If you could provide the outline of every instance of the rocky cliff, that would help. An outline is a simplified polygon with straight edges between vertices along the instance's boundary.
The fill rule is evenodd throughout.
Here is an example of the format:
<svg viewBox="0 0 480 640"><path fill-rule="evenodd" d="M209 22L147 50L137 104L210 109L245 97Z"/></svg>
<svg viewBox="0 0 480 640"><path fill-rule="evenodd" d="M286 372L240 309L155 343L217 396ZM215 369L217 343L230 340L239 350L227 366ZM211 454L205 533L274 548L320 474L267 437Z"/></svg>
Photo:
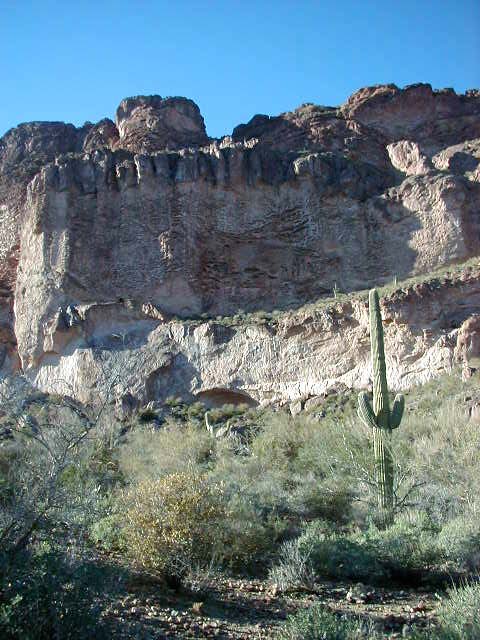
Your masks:
<svg viewBox="0 0 480 640"><path fill-rule="evenodd" d="M119 372L123 401L131 404L160 400L171 394L264 403L293 401L320 394L333 385L361 386L368 383L368 335L364 301L352 293L366 288L429 273L470 259L480 253L480 93L472 90L461 96L450 90L433 91L429 85L413 85L402 90L391 84L361 89L337 109L309 104L275 117L257 115L222 139L209 138L198 106L188 98L134 97L121 101L114 122L107 119L78 128L61 123L30 123L17 126L0 139L0 358L4 376L21 368L41 389L69 392L86 401L106 390L106 379ZM391 351L391 386L403 387L436 375L452 365L458 326L480 310L478 273L475 267L420 291L405 287L383 303ZM342 301L321 302L339 291L353 294Z"/></svg>

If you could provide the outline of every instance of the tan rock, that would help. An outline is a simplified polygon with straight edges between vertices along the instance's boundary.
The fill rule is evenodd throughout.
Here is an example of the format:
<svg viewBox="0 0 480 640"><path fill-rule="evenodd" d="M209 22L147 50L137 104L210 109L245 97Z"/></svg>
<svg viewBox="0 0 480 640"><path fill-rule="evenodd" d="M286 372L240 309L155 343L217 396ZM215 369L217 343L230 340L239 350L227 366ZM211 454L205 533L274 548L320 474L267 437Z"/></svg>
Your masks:
<svg viewBox="0 0 480 640"><path fill-rule="evenodd" d="M466 141L459 144L448 147L435 155L432 159L433 165L438 169L452 173L472 177L479 172L480 160L480 139Z"/></svg>
<svg viewBox="0 0 480 640"><path fill-rule="evenodd" d="M257 116L221 140L209 140L199 108L187 98L136 97L123 100L114 123L107 119L78 128L60 123L29 123L7 133L0 141L0 362L4 375L21 366L41 389L66 391L57 385L66 384L76 397L89 401L111 392L110 376L122 381L114 396L120 412L167 396L241 398L253 405L273 403L297 405L301 399L323 395L330 387L362 387L370 383L366 303L356 300L337 305L304 307L326 295L363 289L431 271L480 254L480 236L477 143L480 136L480 98L475 91L459 97L451 90L433 91L428 84L399 89L392 84L360 90L339 109L308 104L275 117ZM459 324L480 311L477 270L458 280L417 285L388 299L384 304L390 383L400 389L451 369Z"/></svg>
<svg viewBox="0 0 480 640"><path fill-rule="evenodd" d="M398 142L389 144L387 148L388 153L393 166L400 171L408 175L420 175L425 174L432 170L432 165L429 159L421 152L418 144L407 140L403 140Z"/></svg>
<svg viewBox="0 0 480 640"><path fill-rule="evenodd" d="M480 315L476 315L470 317L464 321L459 330L456 343L455 354L457 361L464 362L466 366L480 357Z"/></svg>

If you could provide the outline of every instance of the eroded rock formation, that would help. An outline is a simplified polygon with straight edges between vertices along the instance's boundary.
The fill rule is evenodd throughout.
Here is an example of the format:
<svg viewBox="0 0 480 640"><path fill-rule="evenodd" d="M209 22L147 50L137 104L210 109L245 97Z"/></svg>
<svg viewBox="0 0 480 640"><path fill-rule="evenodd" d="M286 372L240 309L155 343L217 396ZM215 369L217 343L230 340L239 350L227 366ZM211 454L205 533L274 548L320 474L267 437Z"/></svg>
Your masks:
<svg viewBox="0 0 480 640"><path fill-rule="evenodd" d="M250 312L296 309L338 291L349 292L431 271L476 256L480 247L480 95L474 90L458 96L452 90L433 91L429 85L417 85L401 90L391 84L359 90L340 109L307 104L277 117L256 116L223 139L209 139L198 105L185 98L136 97L123 100L114 121L107 119L78 128L60 123L28 123L12 129L0 141L0 357L4 375L20 368L42 389L57 390L60 384L72 385L76 396L88 401L101 391L107 369L121 371L123 395L141 403L170 395L243 394L253 402L285 402L316 395L339 382L356 387L367 384L368 337L364 303L360 301L331 306L327 315L287 311L273 322L215 322L214 317ZM480 309L477 271L452 286L443 284L435 296L405 297L399 308L385 302L392 359L392 386L402 387L433 377L453 364L457 326Z"/></svg>

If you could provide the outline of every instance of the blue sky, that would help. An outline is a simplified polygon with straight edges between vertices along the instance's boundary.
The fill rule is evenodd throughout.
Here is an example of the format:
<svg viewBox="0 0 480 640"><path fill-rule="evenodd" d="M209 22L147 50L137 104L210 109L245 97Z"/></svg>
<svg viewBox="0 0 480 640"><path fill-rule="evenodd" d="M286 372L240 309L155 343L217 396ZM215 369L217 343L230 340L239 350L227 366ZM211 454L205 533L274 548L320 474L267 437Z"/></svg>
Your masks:
<svg viewBox="0 0 480 640"><path fill-rule="evenodd" d="M338 105L359 87L392 81L401 86L417 82L429 82L436 88L453 87L458 91L480 86L480 0L310 0L174 1L76 0L0 0L0 135L18 123L33 120L62 120L76 124L112 117L121 98L136 94L184 95L198 102L210 135L217 136L230 133L235 125L249 120L256 113L278 114L305 102Z"/></svg>

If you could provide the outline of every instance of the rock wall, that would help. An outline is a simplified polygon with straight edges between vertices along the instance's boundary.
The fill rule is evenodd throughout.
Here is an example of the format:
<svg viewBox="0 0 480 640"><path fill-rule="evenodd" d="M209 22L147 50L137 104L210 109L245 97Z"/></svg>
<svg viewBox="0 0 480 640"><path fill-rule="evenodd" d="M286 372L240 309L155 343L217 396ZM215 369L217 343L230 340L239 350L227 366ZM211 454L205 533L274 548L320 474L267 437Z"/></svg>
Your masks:
<svg viewBox="0 0 480 640"><path fill-rule="evenodd" d="M12 129L0 141L0 357L4 375L22 368L41 388L52 390L53 379L74 387L76 396L91 400L104 385L105 367L121 371L123 394L134 402L160 399L173 392L187 396L216 392L244 394L254 402L283 402L316 394L339 382L355 387L366 384L368 349L364 303L352 302L334 309L335 321L291 312L277 323L234 325L201 319L247 312L296 309L339 290L349 292L427 272L478 255L480 243L480 95L473 90L460 97L450 90L435 92L426 84L403 89L386 85L360 90L340 108L306 105L278 117L257 116L220 141L208 138L198 106L186 98L135 97L121 102L114 122L107 119L78 128L60 123L29 123ZM392 383L400 388L426 379L452 365L451 331L457 326L438 326L438 311L419 298L393 322L389 339L399 361L392 365ZM462 285L471 313L479 313L475 277ZM449 309L456 298L455 287L442 287L442 304ZM421 330L411 320L421 314Z"/></svg>
<svg viewBox="0 0 480 640"><path fill-rule="evenodd" d="M58 316L48 331L50 351L43 357L41 366L31 371L32 379L41 389L71 394L85 402L91 402L110 389L113 380L120 407L128 408L179 395L188 400L207 399L265 405L290 403L318 396L333 388L369 387L371 367L367 300L363 297L322 307L314 305L280 315L275 321L253 316L230 324L227 320L186 322L178 319L159 323L149 307L138 308L126 303L79 306L74 322ZM455 277L449 276L399 290L382 300L389 383L392 388L403 389L429 380L454 368L461 335L459 328L465 320L480 313L480 265Z"/></svg>

